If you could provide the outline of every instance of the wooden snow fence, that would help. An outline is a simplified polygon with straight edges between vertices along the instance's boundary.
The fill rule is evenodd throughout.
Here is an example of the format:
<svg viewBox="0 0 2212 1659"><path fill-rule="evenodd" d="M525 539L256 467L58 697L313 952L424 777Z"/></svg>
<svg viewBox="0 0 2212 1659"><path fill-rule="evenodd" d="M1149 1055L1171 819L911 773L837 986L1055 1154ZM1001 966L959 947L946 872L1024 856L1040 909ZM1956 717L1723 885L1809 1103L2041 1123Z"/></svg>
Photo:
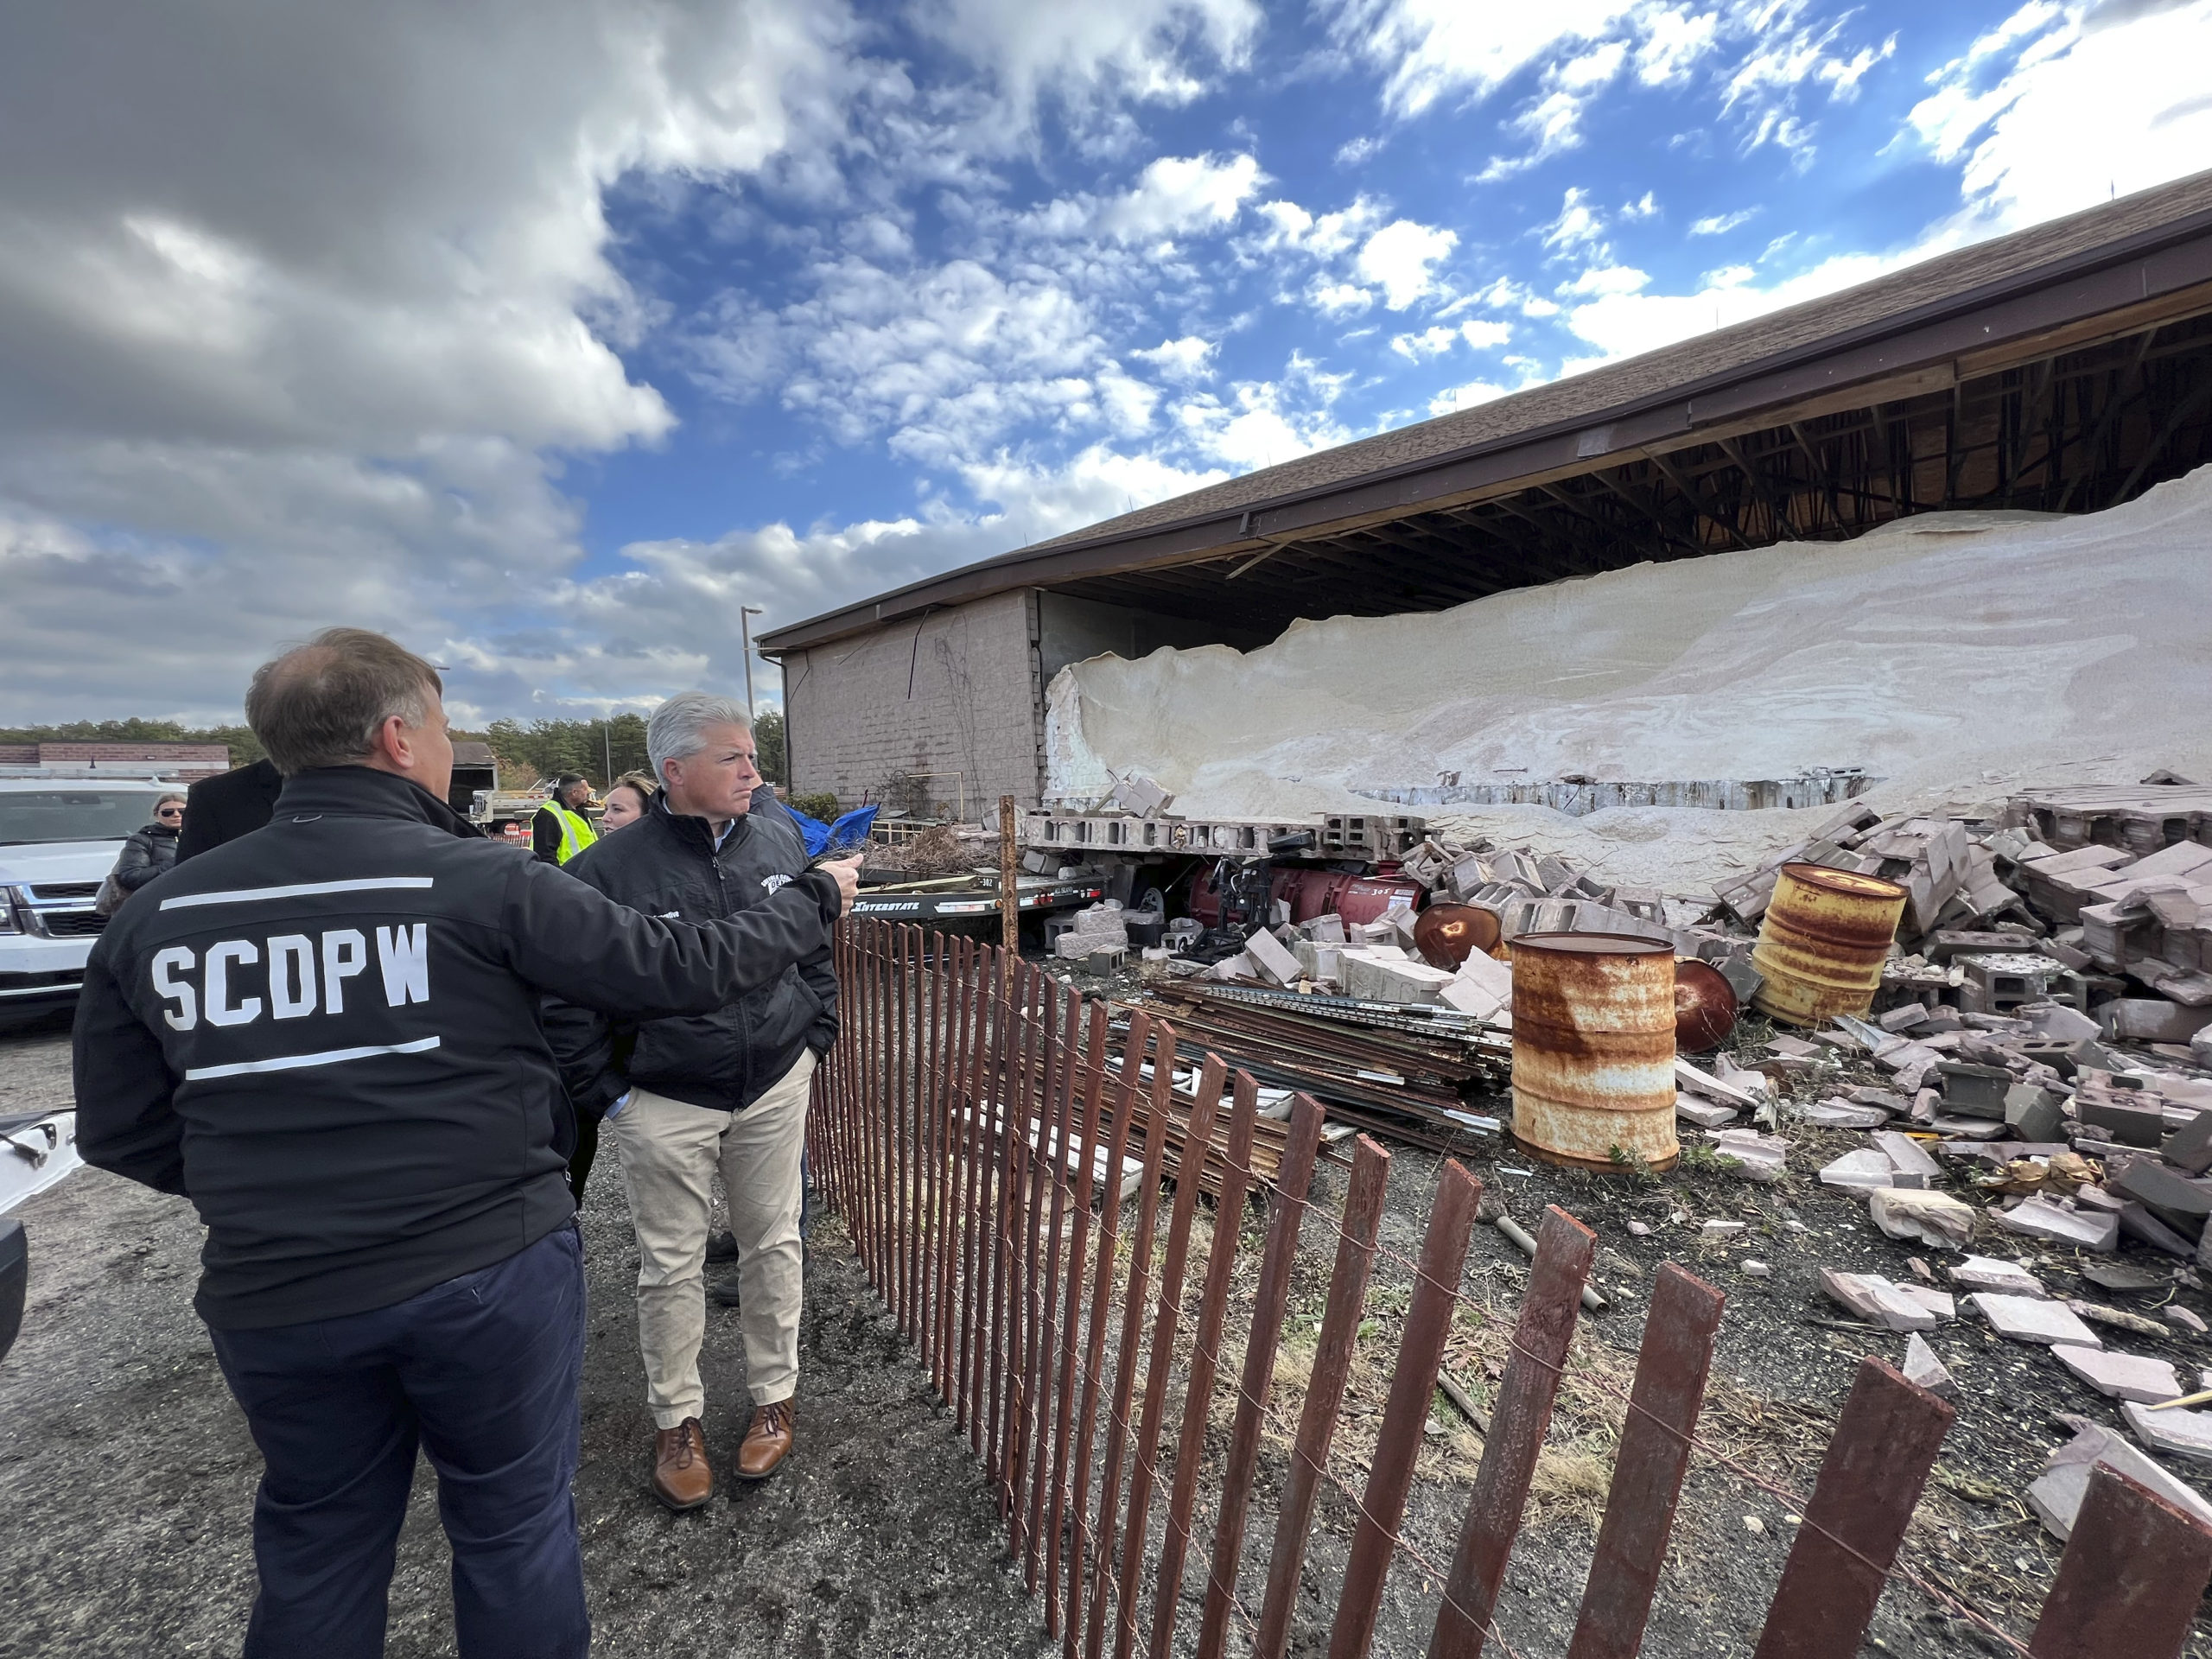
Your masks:
<svg viewBox="0 0 2212 1659"><path fill-rule="evenodd" d="M1364 1659L1394 1567L1440 1587L1427 1653L1440 1659L1514 1652L1491 1622L1581 1310L1596 1236L1559 1207L1548 1210L1454 1554L1433 1560L1401 1535L1475 1224L1481 1184L1447 1160L1427 1220L1377 1440L1358 1466L1331 1455L1377 1255L1390 1154L1359 1135L1340 1212L1308 1204L1324 1112L1298 1096L1269 1182L1253 1178L1257 1089L1209 1055L1194 1102L1171 1100L1173 1028L1140 1010L1113 1056L1107 1010L996 948L912 926L860 920L839 930L842 1039L817 1077L809 1136L815 1178L843 1217L865 1268L991 1478L1014 1555L1068 1659L1286 1654L1320 1492L1329 1487L1357 1518L1328 1639L1329 1659ZM1695 1436L1724 1296L1676 1264L1658 1270L1594 1556L1567 1659L1625 1659L1639 1651L1692 1453L1709 1458L1802 1515L1755 1650L1761 1659L1852 1659L1889 1580L1902 1580L2005 1648L2038 1659L2179 1655L2212 1570L2212 1533L2123 1475L2098 1468L2033 1635L2024 1643L1897 1560L1907 1527L1954 1412L1874 1357L1862 1359L1809 1499L1774 1486ZM1310 1376L1294 1425L1269 1399L1301 1235L1334 1255ZM1240 1367L1220 1374L1242 1217L1255 1195L1267 1216ZM1199 1183L1163 1188L1171 1126L1204 1145L1223 1223L1192 1262ZM1255 1503L1264 1431L1293 1448L1270 1515ZM1223 1391L1234 1402L1224 1452L1207 1456L1207 1425ZM1129 1162L1141 1169L1127 1204L1106 1197ZM1195 1630L1185 1616L1185 1585L1197 1574ZM1196 1276L1197 1313L1183 1341L1189 1282Z"/></svg>

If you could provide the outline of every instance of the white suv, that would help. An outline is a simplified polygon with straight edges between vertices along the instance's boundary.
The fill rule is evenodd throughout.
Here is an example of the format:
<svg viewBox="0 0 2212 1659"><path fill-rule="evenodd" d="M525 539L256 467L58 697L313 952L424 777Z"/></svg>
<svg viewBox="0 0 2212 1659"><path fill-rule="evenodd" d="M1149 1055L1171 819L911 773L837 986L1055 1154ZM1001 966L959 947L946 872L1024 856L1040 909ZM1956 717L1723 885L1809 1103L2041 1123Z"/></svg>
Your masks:
<svg viewBox="0 0 2212 1659"><path fill-rule="evenodd" d="M100 885L113 868L129 835L151 822L160 797L181 792L182 785L148 772L134 775L109 769L46 767L0 769L0 1025L72 1005L79 994L86 957L105 920L93 908Z"/></svg>

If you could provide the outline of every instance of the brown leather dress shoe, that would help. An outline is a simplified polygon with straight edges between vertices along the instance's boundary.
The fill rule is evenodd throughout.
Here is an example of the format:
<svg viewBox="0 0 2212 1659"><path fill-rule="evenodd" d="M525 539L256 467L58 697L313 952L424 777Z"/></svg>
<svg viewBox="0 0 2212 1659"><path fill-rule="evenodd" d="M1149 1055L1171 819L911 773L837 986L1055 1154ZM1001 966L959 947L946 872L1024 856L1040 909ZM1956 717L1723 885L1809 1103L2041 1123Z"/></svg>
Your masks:
<svg viewBox="0 0 2212 1659"><path fill-rule="evenodd" d="M735 1472L741 1479L755 1482L772 1475L791 1452L794 1437L795 1408L793 1402L787 1400L757 1408L737 1455Z"/></svg>
<svg viewBox="0 0 2212 1659"><path fill-rule="evenodd" d="M674 1428L656 1431L654 1467L650 1486L656 1498L673 1510L688 1510L706 1504L713 1496L714 1480L700 1421L690 1417Z"/></svg>

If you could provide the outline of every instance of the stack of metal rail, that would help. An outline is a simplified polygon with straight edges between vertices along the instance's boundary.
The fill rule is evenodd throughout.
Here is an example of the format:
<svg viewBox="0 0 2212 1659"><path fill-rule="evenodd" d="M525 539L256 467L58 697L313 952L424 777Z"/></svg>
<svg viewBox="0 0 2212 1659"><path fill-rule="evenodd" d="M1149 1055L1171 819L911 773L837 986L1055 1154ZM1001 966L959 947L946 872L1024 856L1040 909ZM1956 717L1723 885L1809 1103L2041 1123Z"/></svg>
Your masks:
<svg viewBox="0 0 2212 1659"><path fill-rule="evenodd" d="M1149 987L1147 999L1174 1023L1182 1054L1194 1058L1211 1050L1264 1084L1311 1093L1339 1122L1352 1122L1408 1143L1445 1152L1462 1149L1472 1135L1497 1133L1498 1119L1468 1109L1469 1096L1498 1090L1510 1080L1510 1036L1453 1010L1294 993L1192 980Z"/></svg>

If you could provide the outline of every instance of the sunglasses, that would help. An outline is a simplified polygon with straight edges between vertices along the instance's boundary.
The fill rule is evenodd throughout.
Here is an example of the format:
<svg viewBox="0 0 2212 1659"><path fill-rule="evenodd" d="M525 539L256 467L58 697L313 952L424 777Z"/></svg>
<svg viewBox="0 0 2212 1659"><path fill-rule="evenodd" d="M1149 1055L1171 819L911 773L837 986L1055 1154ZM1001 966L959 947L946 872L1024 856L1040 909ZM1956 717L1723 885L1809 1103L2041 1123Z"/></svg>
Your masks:
<svg viewBox="0 0 2212 1659"><path fill-rule="evenodd" d="M157 817L168 818L172 817L181 818L183 815L183 810L180 808L170 807L159 809L156 814Z"/></svg>

